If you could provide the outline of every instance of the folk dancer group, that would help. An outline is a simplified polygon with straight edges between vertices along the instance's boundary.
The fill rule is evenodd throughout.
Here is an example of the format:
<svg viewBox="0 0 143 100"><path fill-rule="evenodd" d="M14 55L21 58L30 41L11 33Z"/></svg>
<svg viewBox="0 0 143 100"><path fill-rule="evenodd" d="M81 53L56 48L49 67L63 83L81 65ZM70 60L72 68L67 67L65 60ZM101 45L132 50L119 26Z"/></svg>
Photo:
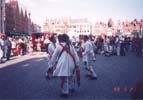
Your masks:
<svg viewBox="0 0 143 100"><path fill-rule="evenodd" d="M60 96L63 97L67 97L75 92L75 81L79 87L80 85L80 59L76 50L74 46L70 40L68 35L67 34L63 34L58 36L58 42L57 44L56 37L55 35L54 35L49 38L50 41L48 47L49 60L48 61L48 69L46 73L46 76L47 78L56 77L60 78L61 82L61 92ZM86 76L88 76L90 80L91 79L97 79L97 76L91 64L92 59L90 59L94 54L93 55L94 50L93 49L92 42L90 41L88 36L85 36L84 38L84 42L83 46L81 43L80 49L81 47L83 51L82 53L83 57L83 60L86 66L87 74Z"/></svg>

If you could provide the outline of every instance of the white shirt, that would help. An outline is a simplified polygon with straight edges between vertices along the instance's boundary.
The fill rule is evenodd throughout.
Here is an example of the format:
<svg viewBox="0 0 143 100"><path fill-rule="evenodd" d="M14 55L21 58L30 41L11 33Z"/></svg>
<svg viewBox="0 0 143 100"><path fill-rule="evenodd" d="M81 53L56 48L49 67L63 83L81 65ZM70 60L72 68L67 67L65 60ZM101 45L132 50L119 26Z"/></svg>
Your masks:
<svg viewBox="0 0 143 100"><path fill-rule="evenodd" d="M2 39L0 39L0 42L1 46L4 46L4 40Z"/></svg>
<svg viewBox="0 0 143 100"><path fill-rule="evenodd" d="M49 39L45 39L44 42L44 44L48 44L50 42Z"/></svg>
<svg viewBox="0 0 143 100"><path fill-rule="evenodd" d="M83 48L84 52L83 50L83 61L89 62L90 61L89 58L90 60L90 55L92 55L93 51L93 47L91 41L89 40L87 41L86 41L82 48Z"/></svg>
<svg viewBox="0 0 143 100"><path fill-rule="evenodd" d="M22 39L19 39L18 42L21 43L23 42Z"/></svg>
<svg viewBox="0 0 143 100"><path fill-rule="evenodd" d="M16 48L16 43L13 41L11 41L12 47L12 49Z"/></svg>
<svg viewBox="0 0 143 100"><path fill-rule="evenodd" d="M0 46L0 60L3 56L3 52Z"/></svg>

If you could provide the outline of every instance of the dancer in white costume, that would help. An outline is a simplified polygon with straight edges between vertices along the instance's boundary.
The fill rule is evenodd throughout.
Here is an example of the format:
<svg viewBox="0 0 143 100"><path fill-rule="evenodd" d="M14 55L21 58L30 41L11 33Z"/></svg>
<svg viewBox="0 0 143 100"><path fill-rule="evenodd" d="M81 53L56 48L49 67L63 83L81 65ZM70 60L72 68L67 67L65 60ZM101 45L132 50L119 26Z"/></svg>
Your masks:
<svg viewBox="0 0 143 100"><path fill-rule="evenodd" d="M2 47L0 43L0 63L4 62L2 61L3 55Z"/></svg>
<svg viewBox="0 0 143 100"><path fill-rule="evenodd" d="M86 66L87 74L88 77L89 75L90 79L97 79L97 76L91 64L92 60L91 58L92 58L93 47L91 41L90 41L88 36L84 36L84 40L85 42L83 46L83 60Z"/></svg>
<svg viewBox="0 0 143 100"><path fill-rule="evenodd" d="M74 91L74 72L75 70L79 70L79 58L74 48L69 42L69 37L65 34L63 34L61 38L61 43L58 45L57 46L53 54L50 62L49 63L49 69L50 69L56 64L55 71L54 69L53 76L56 76L60 78L61 82L61 96L63 97L67 97L70 93ZM56 63L56 61L58 57L59 57L57 64ZM60 57L58 56L60 55Z"/></svg>

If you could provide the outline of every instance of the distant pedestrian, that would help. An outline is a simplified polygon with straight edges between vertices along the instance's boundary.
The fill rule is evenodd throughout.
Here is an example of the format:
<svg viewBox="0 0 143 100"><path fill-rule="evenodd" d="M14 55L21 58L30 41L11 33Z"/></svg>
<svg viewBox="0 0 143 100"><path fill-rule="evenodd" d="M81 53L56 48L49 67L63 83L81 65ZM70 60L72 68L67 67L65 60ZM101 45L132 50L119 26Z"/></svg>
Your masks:
<svg viewBox="0 0 143 100"><path fill-rule="evenodd" d="M14 38L13 37L11 41L12 49L12 55L15 56L16 54L16 43Z"/></svg>
<svg viewBox="0 0 143 100"><path fill-rule="evenodd" d="M41 52L41 45L40 41L38 41L37 46L37 51L40 52Z"/></svg>
<svg viewBox="0 0 143 100"><path fill-rule="evenodd" d="M11 49L12 45L10 40L11 39L7 37L5 43L6 55L7 60L10 60L11 53Z"/></svg>
<svg viewBox="0 0 143 100"><path fill-rule="evenodd" d="M116 52L117 56L120 56L121 46L121 41L119 37L117 35L115 42L116 48Z"/></svg>
<svg viewBox="0 0 143 100"><path fill-rule="evenodd" d="M138 56L142 56L142 41L140 37L139 36L138 34L136 38L136 44L135 42L136 46L136 55Z"/></svg>
<svg viewBox="0 0 143 100"><path fill-rule="evenodd" d="M47 35L46 38L44 41L45 48L47 53L48 53L48 48L50 41Z"/></svg>
<svg viewBox="0 0 143 100"><path fill-rule="evenodd" d="M32 41L29 41L28 47L28 51L31 55L33 52L33 46Z"/></svg>
<svg viewBox="0 0 143 100"><path fill-rule="evenodd" d="M26 53L26 43L24 38L22 38L21 45L22 55L25 55Z"/></svg>
<svg viewBox="0 0 143 100"><path fill-rule="evenodd" d="M3 57L3 52L1 44L0 45L0 63L4 62L3 61L2 59Z"/></svg>
<svg viewBox="0 0 143 100"><path fill-rule="evenodd" d="M6 55L5 50L6 52L5 47L5 37L4 36L0 36L0 39L1 49L3 52L3 58L7 56Z"/></svg>
<svg viewBox="0 0 143 100"><path fill-rule="evenodd" d="M126 55L125 50L125 38L122 36L120 39L121 43L120 48L120 54L121 56L125 56Z"/></svg>

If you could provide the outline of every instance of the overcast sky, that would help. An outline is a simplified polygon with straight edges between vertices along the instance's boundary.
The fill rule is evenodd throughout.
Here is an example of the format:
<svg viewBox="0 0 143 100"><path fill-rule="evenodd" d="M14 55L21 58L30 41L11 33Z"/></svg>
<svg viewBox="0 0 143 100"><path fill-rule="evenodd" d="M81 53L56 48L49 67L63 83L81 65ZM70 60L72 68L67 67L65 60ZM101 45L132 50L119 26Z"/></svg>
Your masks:
<svg viewBox="0 0 143 100"><path fill-rule="evenodd" d="M67 17L71 16L73 18L83 18L87 17L88 18L92 21L107 21L108 18L112 18L113 20L117 20L119 19L124 20L129 19L127 20L131 20L135 18L139 19L143 18L143 0L18 0L20 5L28 10L31 14L31 16L32 20L38 24L43 25L44 20L47 18L56 18Z"/></svg>

